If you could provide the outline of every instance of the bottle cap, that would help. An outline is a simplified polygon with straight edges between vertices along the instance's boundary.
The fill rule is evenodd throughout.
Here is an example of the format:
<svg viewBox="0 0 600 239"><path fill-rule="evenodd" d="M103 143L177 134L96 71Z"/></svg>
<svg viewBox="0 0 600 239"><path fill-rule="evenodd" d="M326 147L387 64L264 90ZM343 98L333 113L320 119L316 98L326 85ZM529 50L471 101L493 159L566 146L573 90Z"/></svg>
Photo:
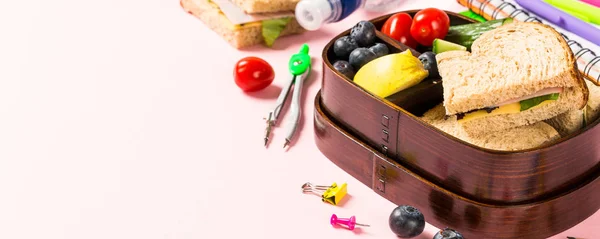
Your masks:
<svg viewBox="0 0 600 239"><path fill-rule="evenodd" d="M318 29L330 18L333 13L333 10L330 4L327 0L301 0L296 6L295 11L295 15L296 19L301 26L307 30L313 31Z"/></svg>

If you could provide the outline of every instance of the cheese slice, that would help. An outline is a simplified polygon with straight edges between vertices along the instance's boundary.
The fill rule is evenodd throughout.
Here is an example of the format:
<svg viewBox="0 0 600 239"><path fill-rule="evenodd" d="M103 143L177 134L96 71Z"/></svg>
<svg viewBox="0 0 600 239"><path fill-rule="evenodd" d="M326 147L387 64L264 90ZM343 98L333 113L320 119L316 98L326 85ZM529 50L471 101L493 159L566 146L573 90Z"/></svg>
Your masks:
<svg viewBox="0 0 600 239"><path fill-rule="evenodd" d="M262 26L262 22L250 22L252 23L248 23L235 25L232 24L234 29L238 30L239 29L250 28L255 27L259 26L258 27Z"/></svg>
<svg viewBox="0 0 600 239"><path fill-rule="evenodd" d="M232 30L238 30L246 28L250 28L258 26L260 26L263 24L259 21L257 22L253 22L242 24L234 24L228 21L228 23L227 27ZM218 9L219 9L219 14L227 18L224 13L220 10L220 8L216 3L212 2L209 0L209 4Z"/></svg>
<svg viewBox="0 0 600 239"><path fill-rule="evenodd" d="M465 114L463 118L457 121L460 122L464 122L472 120L495 115L508 114L520 113L521 106L519 102L515 102L517 103L513 103L500 106L489 113L484 109L469 113ZM546 100L535 106L528 109L531 110L553 102L554 100Z"/></svg>

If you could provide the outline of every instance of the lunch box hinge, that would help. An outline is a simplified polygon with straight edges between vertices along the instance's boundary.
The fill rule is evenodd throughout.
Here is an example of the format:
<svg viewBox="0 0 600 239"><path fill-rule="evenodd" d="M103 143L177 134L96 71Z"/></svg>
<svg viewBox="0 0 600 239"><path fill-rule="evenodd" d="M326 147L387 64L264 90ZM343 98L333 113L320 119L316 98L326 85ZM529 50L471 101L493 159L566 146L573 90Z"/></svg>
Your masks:
<svg viewBox="0 0 600 239"><path fill-rule="evenodd" d="M377 177L374 181L374 188L380 192L383 193L385 193L385 185L387 177L386 176L386 167L377 163L375 164L377 165L376 172Z"/></svg>
<svg viewBox="0 0 600 239"><path fill-rule="evenodd" d="M389 146L388 146L390 139L390 132L389 134L390 126L390 119L391 117L385 114L382 114L380 132L380 137L382 141L381 146L381 151L385 156L389 156L388 153Z"/></svg>

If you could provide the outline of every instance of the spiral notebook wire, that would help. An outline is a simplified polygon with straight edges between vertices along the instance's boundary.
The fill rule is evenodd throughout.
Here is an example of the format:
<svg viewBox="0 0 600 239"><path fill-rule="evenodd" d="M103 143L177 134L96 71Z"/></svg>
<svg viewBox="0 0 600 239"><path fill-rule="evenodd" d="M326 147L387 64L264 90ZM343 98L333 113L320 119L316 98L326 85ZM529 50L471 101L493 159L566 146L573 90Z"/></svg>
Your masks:
<svg viewBox="0 0 600 239"><path fill-rule="evenodd" d="M518 8L513 3L502 0L457 0L458 3L470 9L474 12L482 16L488 20L508 18L512 18L515 20L525 22L537 22L551 25L543 21L533 14ZM590 49L583 46L578 41L571 39L566 35L559 32L564 38L574 54L576 58L579 71L589 80L595 84L600 86L600 56L597 56L595 52Z"/></svg>

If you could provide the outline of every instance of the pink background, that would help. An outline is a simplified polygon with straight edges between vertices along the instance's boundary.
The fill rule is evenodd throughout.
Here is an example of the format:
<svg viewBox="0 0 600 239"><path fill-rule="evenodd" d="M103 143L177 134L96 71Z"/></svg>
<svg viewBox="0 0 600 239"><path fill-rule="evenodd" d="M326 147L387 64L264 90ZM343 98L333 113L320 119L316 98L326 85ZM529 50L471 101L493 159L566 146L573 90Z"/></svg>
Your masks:
<svg viewBox="0 0 600 239"><path fill-rule="evenodd" d="M0 238L89 239L124 238L179 238L395 238L386 221L395 205L379 196L328 161L316 148L313 137L313 99L320 86L321 61L319 56L327 41L359 20L373 18L380 14L357 13L345 21L299 36L280 39L272 50L261 46L241 51L233 49L199 21L182 10L177 1L141 0L106 0L100 1L60 0L50 1L31 0L27 1L4 1L0 5L0 190ZM288 79L287 60L305 42L309 43L314 60L314 73L304 87L303 113L298 140L287 152L282 149L286 119L275 129L274 140L267 150L262 145L264 124L262 117L273 107L281 86ZM244 94L234 84L232 76L233 64L240 58L252 55L262 57L275 67L276 79L271 87L256 94ZM351 199L341 208L322 203L317 196L301 194L300 186L307 181L322 184L347 182ZM600 224L600 212L556 238L575 237L598 238L596 225ZM333 228L327 223L332 212L344 218L355 214L359 222L372 225L359 233ZM465 9L453 1L410 0L394 11L434 6L460 12ZM431 239L436 229L429 225L419 238Z"/></svg>

